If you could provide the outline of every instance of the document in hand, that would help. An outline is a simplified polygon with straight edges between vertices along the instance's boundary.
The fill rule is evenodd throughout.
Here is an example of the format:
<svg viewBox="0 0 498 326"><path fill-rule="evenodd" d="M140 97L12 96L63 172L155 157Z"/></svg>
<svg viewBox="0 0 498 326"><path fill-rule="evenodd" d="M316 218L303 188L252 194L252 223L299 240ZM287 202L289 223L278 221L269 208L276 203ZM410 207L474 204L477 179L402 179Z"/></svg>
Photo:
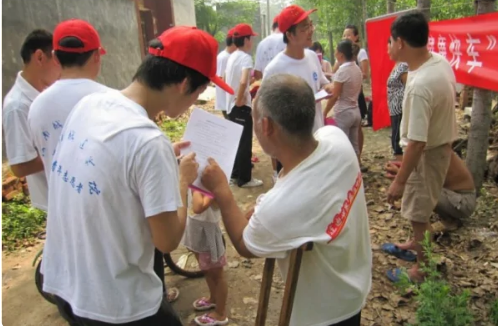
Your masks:
<svg viewBox="0 0 498 326"><path fill-rule="evenodd" d="M210 157L214 159L225 173L227 180L231 175L236 155L243 129L243 126L209 113L196 107L192 112L186 128L183 140L190 141L191 145L181 151L182 156L192 152L196 152L196 160L199 165L198 177L190 187L202 192L207 195L212 196L212 194L202 185L201 180L202 173L207 165L207 159Z"/></svg>
<svg viewBox="0 0 498 326"><path fill-rule="evenodd" d="M323 89L316 93L315 94L315 101L318 102L331 96L332 95L328 93Z"/></svg>

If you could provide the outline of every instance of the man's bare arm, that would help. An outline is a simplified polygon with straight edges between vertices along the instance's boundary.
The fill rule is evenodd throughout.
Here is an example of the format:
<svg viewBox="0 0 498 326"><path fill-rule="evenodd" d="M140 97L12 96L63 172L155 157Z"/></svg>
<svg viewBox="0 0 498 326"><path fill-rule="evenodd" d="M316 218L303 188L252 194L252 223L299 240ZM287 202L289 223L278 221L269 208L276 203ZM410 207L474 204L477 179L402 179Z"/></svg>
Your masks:
<svg viewBox="0 0 498 326"><path fill-rule="evenodd" d="M43 162L40 156L37 156L36 158L28 162L21 163L12 165L10 167L11 169L13 174L17 177L24 177L44 170L44 167Z"/></svg>

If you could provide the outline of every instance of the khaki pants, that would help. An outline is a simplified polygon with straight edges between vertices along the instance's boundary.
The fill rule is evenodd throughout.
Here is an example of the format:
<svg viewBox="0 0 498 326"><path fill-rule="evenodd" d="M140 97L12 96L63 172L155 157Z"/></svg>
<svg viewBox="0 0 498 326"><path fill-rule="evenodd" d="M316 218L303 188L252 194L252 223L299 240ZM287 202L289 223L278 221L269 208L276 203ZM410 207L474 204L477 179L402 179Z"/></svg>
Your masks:
<svg viewBox="0 0 498 326"><path fill-rule="evenodd" d="M442 220L447 221L460 223L461 221L470 217L474 211L476 206L476 194L474 190L464 191L454 191L446 189L442 189L442 191L435 209L434 212L437 213Z"/></svg>
<svg viewBox="0 0 498 326"><path fill-rule="evenodd" d="M424 151L420 160L417 166L411 174L407 181L402 199L401 213L404 217L413 222L424 223L429 223L431 215L437 204L442 191L445 178L449 167L451 155L451 148L448 144L430 149Z"/></svg>

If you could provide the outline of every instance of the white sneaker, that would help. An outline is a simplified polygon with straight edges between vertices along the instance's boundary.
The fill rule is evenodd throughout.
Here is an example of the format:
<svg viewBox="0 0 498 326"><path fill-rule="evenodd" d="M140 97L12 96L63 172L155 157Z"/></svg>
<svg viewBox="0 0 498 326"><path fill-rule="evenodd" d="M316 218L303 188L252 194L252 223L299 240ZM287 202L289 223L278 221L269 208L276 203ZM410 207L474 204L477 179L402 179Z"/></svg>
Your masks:
<svg viewBox="0 0 498 326"><path fill-rule="evenodd" d="M229 182L229 185L232 186L236 185L237 184L237 180L232 178L231 178Z"/></svg>
<svg viewBox="0 0 498 326"><path fill-rule="evenodd" d="M261 186L263 185L263 181L258 179L252 178L251 181L248 182L241 186L241 188L249 188Z"/></svg>

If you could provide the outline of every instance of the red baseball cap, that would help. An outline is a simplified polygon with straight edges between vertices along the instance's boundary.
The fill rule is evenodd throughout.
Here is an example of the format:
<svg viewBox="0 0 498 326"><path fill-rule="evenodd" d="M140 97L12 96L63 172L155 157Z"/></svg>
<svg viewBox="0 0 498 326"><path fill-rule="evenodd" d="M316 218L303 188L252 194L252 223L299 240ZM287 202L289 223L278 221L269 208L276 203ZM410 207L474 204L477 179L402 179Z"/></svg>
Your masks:
<svg viewBox="0 0 498 326"><path fill-rule="evenodd" d="M273 23L278 23L278 21L279 15L276 15L273 20Z"/></svg>
<svg viewBox="0 0 498 326"><path fill-rule="evenodd" d="M71 19L59 23L56 27L53 34L53 49L73 53L82 53L98 49L100 50L100 54L104 54L106 53L105 49L101 45L100 38L98 33L92 25L86 21L79 19ZM79 39L83 43L83 47L74 48L64 47L59 45L59 42L66 37L73 37Z"/></svg>
<svg viewBox="0 0 498 326"><path fill-rule="evenodd" d="M257 36L258 34L253 31L251 26L247 24L242 23L237 25L233 28L233 36L237 37L252 36Z"/></svg>
<svg viewBox="0 0 498 326"><path fill-rule="evenodd" d="M177 26L168 29L161 34L157 39L163 44L163 49L149 47L148 52L152 55L169 59L177 63L195 70L208 78L218 86L230 94L234 94L232 88L225 83L220 77L216 76L217 59L218 49L218 43L211 35L204 31L200 30L195 27Z"/></svg>
<svg viewBox="0 0 498 326"><path fill-rule="evenodd" d="M233 37L234 32L234 28L230 28L232 29L229 29L227 33L227 37Z"/></svg>
<svg viewBox="0 0 498 326"><path fill-rule="evenodd" d="M280 31L284 33L290 28L294 25L299 23L305 19L312 13L318 9L313 9L306 11L298 5L290 5L282 10L282 11L278 16L278 23Z"/></svg>

